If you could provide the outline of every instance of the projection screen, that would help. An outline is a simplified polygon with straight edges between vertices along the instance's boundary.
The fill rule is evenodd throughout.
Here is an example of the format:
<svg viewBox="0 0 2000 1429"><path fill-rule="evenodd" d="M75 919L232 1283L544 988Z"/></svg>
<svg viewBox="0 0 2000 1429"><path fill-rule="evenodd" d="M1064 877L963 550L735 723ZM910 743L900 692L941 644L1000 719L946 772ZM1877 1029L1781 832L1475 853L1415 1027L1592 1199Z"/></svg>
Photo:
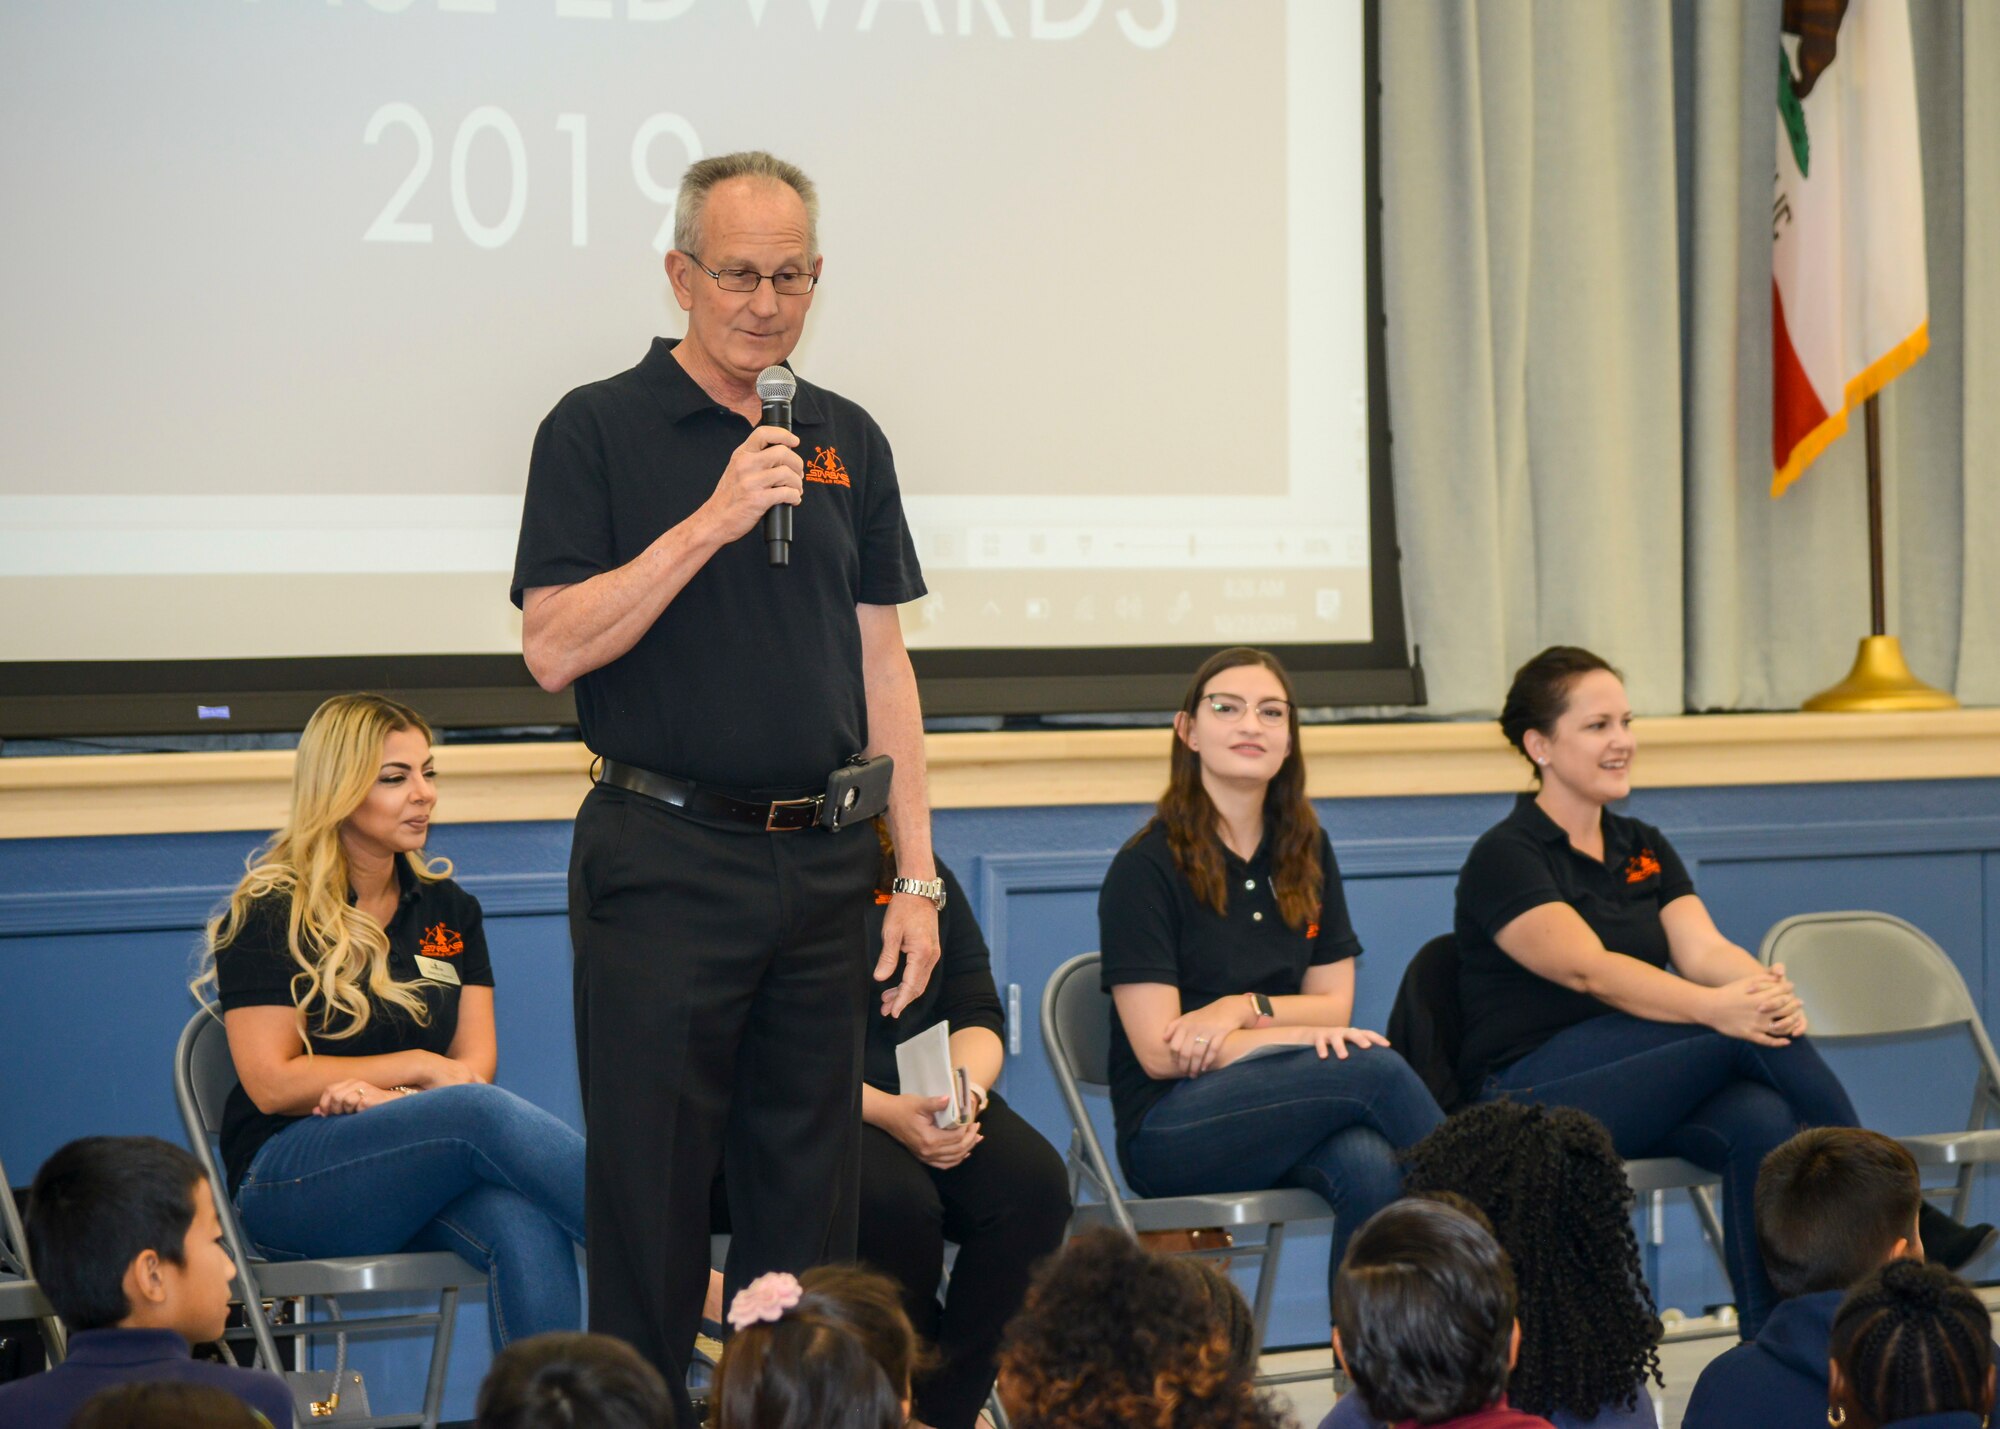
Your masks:
<svg viewBox="0 0 2000 1429"><path fill-rule="evenodd" d="M888 433L931 594L903 612L935 708L1066 708L1148 707L1181 652L1245 642L1323 652L1327 668L1402 666L1377 379L1371 382L1369 102L1362 0L67 0L0 8L0 144L9 197L0 237L9 319L0 335L0 664L8 707L59 696L72 724L245 728L254 698L220 716L204 691L349 683L464 684L496 699L487 724L558 709L527 686L507 586L533 429L564 390L632 365L682 318L662 273L678 176L692 157L761 146L799 162L820 184L825 275L793 367L866 405ZM120 669L165 673L169 705L87 717L83 706L121 688Z"/></svg>

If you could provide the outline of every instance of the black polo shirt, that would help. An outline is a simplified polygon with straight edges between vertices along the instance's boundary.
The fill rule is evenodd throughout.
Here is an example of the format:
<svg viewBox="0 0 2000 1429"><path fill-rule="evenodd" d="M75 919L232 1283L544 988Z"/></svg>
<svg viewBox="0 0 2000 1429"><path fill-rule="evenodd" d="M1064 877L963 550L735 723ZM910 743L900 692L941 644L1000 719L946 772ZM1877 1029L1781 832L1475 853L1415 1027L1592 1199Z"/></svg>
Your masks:
<svg viewBox="0 0 2000 1429"><path fill-rule="evenodd" d="M1460 990L1464 1030L1459 1057L1460 1085L1475 1093L1486 1076L1525 1056L1562 1029L1613 1010L1592 996L1563 987L1528 970L1499 948L1494 937L1518 916L1540 905L1561 902L1575 908L1606 948L1666 970L1670 951L1659 910L1695 889L1676 851L1656 827L1606 810L1601 814L1606 857L1602 863L1574 849L1565 831L1541 809L1531 794L1522 794L1511 814L1479 838L1461 872L1456 891L1455 933L1460 949Z"/></svg>
<svg viewBox="0 0 2000 1429"><path fill-rule="evenodd" d="M867 744L867 724L856 604L897 605L923 596L925 587L905 520L888 442L860 406L800 379L794 404L794 426L808 471L788 568L770 568L760 525L714 554L628 653L576 681L576 702L584 741L599 755L730 791L771 797L818 792L830 771ZM672 355L673 340L659 339L635 368L568 393L541 424L533 449L512 589L517 606L528 588L572 584L627 563L706 502L751 423L713 401Z"/></svg>
<svg viewBox="0 0 2000 1429"><path fill-rule="evenodd" d="M939 859L936 866L948 898L940 919L941 956L923 993L905 1009L900 1018L890 1018L877 1007L869 1015L863 1080L877 1089L895 1095L901 1090L894 1049L901 1043L941 1022L948 1022L953 1033L969 1027L983 1027L1004 1038L1004 1017L992 973L990 952L956 875ZM866 923L866 947L872 951L880 948L888 895L879 895Z"/></svg>
<svg viewBox="0 0 2000 1429"><path fill-rule="evenodd" d="M424 881L400 857L395 863L401 900L386 930L390 947L387 969L396 981L417 983L430 1015L421 1026L399 1007L370 998L372 1016L360 1033L344 1038L320 1035L316 1010L307 1017L308 1042L316 1055L347 1057L382 1055L418 1049L445 1055L457 1031L460 986L494 986L480 903L451 880ZM289 896L273 895L254 904L237 936L215 953L219 1004L224 1011L253 1006L295 1007L294 979L303 971L288 949ZM228 1186L233 1195L258 1150L275 1134L303 1117L261 1113L239 1084L228 1098L220 1135ZM459 984L429 977L417 963L419 954L456 970Z"/></svg>
<svg viewBox="0 0 2000 1429"><path fill-rule="evenodd" d="M1358 956L1363 950L1351 926L1334 852L1323 829L1319 837L1323 884L1318 918L1300 930L1286 925L1270 882L1269 835L1247 863L1224 846L1227 901L1222 915L1200 901L1175 864L1165 828L1155 820L1118 854L1106 875L1098 902L1102 986L1107 992L1122 984L1166 984L1178 989L1182 1010L1191 1010L1228 995L1260 992L1273 996L1299 994L1307 968ZM1110 1085L1121 1164L1147 1112L1175 1085L1175 1079L1153 1080L1140 1063L1114 1010L1111 1016Z"/></svg>

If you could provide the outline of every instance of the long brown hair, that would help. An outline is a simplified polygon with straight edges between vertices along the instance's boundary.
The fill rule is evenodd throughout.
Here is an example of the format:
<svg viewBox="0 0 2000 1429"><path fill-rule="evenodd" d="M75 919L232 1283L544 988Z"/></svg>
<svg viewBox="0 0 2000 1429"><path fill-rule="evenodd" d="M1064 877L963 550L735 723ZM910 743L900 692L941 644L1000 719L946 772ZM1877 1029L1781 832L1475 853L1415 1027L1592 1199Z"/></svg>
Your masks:
<svg viewBox="0 0 2000 1429"><path fill-rule="evenodd" d="M1293 929L1304 929L1319 916L1324 874L1319 855L1320 827L1305 791L1305 765L1300 743L1298 708L1288 673L1274 654L1249 647L1230 647L1208 658L1196 673L1181 704L1181 713L1191 723L1208 682L1224 670L1258 665L1272 672L1283 687L1288 705L1289 750L1265 791L1264 816L1274 889L1282 919ZM1218 813L1203 784L1199 757L1177 729L1173 738L1169 782L1158 803L1156 813L1139 837L1156 825L1164 828L1177 868L1192 887L1198 900L1221 914L1227 910L1226 864L1218 830Z"/></svg>

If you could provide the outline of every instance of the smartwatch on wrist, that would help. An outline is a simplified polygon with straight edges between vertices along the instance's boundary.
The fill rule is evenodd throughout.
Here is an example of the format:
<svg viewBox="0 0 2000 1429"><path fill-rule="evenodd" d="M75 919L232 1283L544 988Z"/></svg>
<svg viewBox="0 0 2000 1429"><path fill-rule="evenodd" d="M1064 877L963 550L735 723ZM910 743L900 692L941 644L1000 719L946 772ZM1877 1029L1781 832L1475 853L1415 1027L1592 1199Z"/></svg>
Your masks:
<svg viewBox="0 0 2000 1429"><path fill-rule="evenodd" d="M1274 1008L1269 996L1258 991L1247 994L1253 1010L1252 1027L1274 1019Z"/></svg>

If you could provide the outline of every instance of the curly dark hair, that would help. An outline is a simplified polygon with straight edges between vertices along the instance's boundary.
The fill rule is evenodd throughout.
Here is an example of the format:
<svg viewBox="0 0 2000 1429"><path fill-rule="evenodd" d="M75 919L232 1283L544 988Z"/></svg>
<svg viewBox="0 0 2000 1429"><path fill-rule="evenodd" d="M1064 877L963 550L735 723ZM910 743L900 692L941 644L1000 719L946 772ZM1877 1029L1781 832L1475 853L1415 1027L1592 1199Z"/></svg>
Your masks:
<svg viewBox="0 0 2000 1429"><path fill-rule="evenodd" d="M1648 1377L1663 1384L1657 1350L1661 1330L1630 1220L1633 1196L1606 1128L1581 1110L1532 1106L1503 1100L1474 1105L1455 1114L1407 1153L1406 1189L1411 1192L1451 1191L1462 1195L1484 1212L1513 1265L1520 1300L1521 1353L1509 1383L1509 1401L1514 1407L1546 1418L1559 1410L1585 1420L1611 1404L1633 1408Z"/></svg>
<svg viewBox="0 0 2000 1429"><path fill-rule="evenodd" d="M1261 1395L1233 1354L1229 1329L1216 1313L1210 1294L1197 1280L1114 1230L1098 1229L1074 1238L1037 1273L1023 1307L1006 1329L1000 1357L1000 1394L1014 1429L1282 1429L1285 1420Z"/></svg>
<svg viewBox="0 0 2000 1429"><path fill-rule="evenodd" d="M1988 1389L1993 1360L1990 1317L1976 1292L1945 1269L1905 1258L1888 1263L1853 1288L1835 1314L1829 1348L1853 1405L1878 1426L1917 1416L1968 1410L1982 1415L1991 1409Z"/></svg>

